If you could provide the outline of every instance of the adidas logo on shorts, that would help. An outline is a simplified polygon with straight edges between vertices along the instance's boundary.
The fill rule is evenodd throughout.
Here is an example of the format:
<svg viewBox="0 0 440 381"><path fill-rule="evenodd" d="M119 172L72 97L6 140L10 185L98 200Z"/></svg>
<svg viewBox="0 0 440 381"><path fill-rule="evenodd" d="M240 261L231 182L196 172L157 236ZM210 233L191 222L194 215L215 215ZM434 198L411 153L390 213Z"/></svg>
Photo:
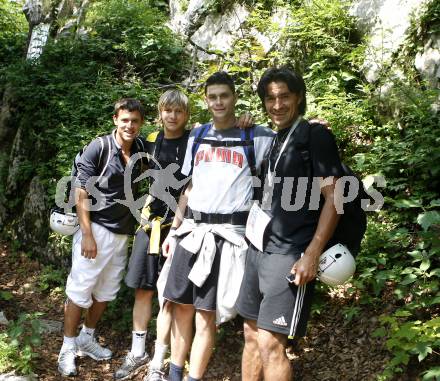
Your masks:
<svg viewBox="0 0 440 381"><path fill-rule="evenodd" d="M274 325L283 326L287 326L287 322L285 320L284 316L282 316L278 318L274 320L273 319L273 323Z"/></svg>

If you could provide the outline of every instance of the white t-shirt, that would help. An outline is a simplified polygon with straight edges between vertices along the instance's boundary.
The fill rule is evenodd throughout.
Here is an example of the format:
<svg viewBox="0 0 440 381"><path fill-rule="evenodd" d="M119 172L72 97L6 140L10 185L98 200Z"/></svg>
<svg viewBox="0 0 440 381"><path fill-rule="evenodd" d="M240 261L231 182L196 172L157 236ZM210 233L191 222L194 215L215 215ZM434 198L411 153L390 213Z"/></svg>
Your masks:
<svg viewBox="0 0 440 381"><path fill-rule="evenodd" d="M225 147L214 147L208 144L200 144L194 158L194 166L192 176L192 189L189 195L188 205L192 210L207 213L229 214L238 211L246 211L250 209L253 194L252 177L243 146ZM256 126L254 130L254 146L257 172L264 158L268 156L271 144L275 133L267 127ZM212 126L204 138L221 141L228 140L241 140L241 130L235 127L224 130L217 130ZM188 176L191 170L192 150L195 137L199 134L200 127L191 131L182 168L182 174Z"/></svg>

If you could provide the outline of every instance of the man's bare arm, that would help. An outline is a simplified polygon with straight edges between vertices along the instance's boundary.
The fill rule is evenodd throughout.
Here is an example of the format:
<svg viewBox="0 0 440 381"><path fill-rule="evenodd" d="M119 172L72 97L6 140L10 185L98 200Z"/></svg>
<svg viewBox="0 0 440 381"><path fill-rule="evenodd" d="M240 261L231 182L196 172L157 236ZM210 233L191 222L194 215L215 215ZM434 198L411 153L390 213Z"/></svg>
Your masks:
<svg viewBox="0 0 440 381"><path fill-rule="evenodd" d="M179 199L175 215L171 228L178 228L184 220L184 216L187 205L188 200L188 196L192 188L192 181L190 180L188 184L185 188L185 189L180 196Z"/></svg>
<svg viewBox="0 0 440 381"><path fill-rule="evenodd" d="M81 255L87 258L92 259L96 258L97 252L97 248L95 240L93 236L91 225L90 216L89 206L90 202L88 193L84 189L80 188L76 188L76 209L82 235L81 248Z"/></svg>
<svg viewBox="0 0 440 381"><path fill-rule="evenodd" d="M327 243L332 236L335 230L340 217L337 213L335 206L335 184L337 179L333 178L330 184L326 185L321 188L321 192L325 200L319 219L315 233L312 240L306 249L302 258L296 262L292 268L291 273L296 273L294 283L297 285L302 285L316 278L318 269L319 259Z"/></svg>
<svg viewBox="0 0 440 381"><path fill-rule="evenodd" d="M175 246L175 238L172 231L178 228L182 223L184 219L184 216L187 205L188 200L188 196L192 188L192 182L190 181L182 193L179 198L178 205L176 211L175 216L172 223L170 232L164 241L162 245L162 254L166 257L173 253Z"/></svg>

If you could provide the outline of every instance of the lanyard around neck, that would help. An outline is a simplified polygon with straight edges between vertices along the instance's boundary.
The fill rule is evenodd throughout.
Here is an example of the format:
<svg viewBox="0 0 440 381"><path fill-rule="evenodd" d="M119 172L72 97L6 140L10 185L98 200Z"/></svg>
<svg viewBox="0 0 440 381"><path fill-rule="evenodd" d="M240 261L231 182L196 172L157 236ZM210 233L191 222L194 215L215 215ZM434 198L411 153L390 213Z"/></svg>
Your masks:
<svg viewBox="0 0 440 381"><path fill-rule="evenodd" d="M300 115L293 124L291 128L284 141L277 158L274 165L273 170L272 172L270 169L270 156L272 155L269 155L269 165L268 176L269 186L273 186L274 177L275 177L276 168L278 164L282 154L286 148L291 136L298 125L302 119Z"/></svg>

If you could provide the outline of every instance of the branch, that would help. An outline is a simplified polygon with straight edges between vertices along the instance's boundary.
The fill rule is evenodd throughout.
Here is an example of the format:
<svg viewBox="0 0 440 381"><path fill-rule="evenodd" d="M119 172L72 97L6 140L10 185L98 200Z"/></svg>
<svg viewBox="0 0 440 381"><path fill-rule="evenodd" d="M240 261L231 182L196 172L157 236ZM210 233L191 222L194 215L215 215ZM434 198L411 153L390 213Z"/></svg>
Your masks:
<svg viewBox="0 0 440 381"><path fill-rule="evenodd" d="M191 38L189 38L188 41L191 45L197 49L202 51L208 54L220 56L220 57L225 58L225 55L222 53L216 51L212 51L204 48L200 46L191 40Z"/></svg>

